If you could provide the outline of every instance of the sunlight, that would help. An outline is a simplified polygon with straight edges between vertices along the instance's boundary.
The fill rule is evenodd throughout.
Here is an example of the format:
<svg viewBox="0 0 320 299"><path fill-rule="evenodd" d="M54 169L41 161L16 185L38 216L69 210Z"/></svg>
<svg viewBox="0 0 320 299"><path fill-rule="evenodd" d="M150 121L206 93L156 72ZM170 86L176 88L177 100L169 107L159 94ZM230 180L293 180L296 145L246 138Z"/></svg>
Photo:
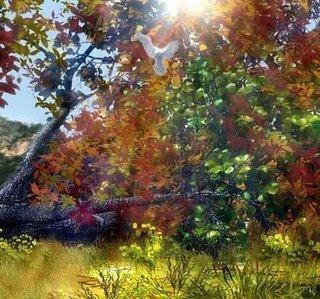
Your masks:
<svg viewBox="0 0 320 299"><path fill-rule="evenodd" d="M171 16L174 17L178 15L179 13L184 12L188 13L193 15L198 14L204 11L206 6L206 1L204 0L164 0L166 8L167 13Z"/></svg>

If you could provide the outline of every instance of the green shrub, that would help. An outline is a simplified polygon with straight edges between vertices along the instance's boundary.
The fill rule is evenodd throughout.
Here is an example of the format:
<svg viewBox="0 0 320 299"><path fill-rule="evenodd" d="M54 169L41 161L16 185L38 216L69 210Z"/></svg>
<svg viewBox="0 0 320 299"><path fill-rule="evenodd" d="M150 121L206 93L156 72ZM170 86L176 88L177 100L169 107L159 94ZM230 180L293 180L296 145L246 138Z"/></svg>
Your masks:
<svg viewBox="0 0 320 299"><path fill-rule="evenodd" d="M225 278L219 289L221 294L223 294L224 298L244 299L275 298L301 298L302 288L294 286L291 282L284 281L277 276L272 267L268 266L260 268L254 267L253 264L248 262L241 267L236 265L233 270L229 272L229 278Z"/></svg>
<svg viewBox="0 0 320 299"><path fill-rule="evenodd" d="M8 178L10 174L14 172L14 171L22 160L22 156L7 157L1 153L0 154L0 184L4 183L7 178Z"/></svg>
<svg viewBox="0 0 320 299"><path fill-rule="evenodd" d="M293 262L304 261L312 257L317 258L320 256L320 242L312 240L309 240L307 244L301 244L300 242L294 241L288 236L280 233L277 233L262 237L265 247L263 250L263 255L266 257L277 256L280 258L286 258L289 262Z"/></svg>
<svg viewBox="0 0 320 299"><path fill-rule="evenodd" d="M15 259L23 259L29 254L32 252L37 243L35 239L30 236L26 234L21 234L23 235L16 236L6 239L2 237L0 237L0 252L2 257L7 256L11 257Z"/></svg>
<svg viewBox="0 0 320 299"><path fill-rule="evenodd" d="M141 224L140 226L136 223L133 224L134 234L134 243L130 245L121 246L120 251L122 252L122 256L126 258L131 261L145 264L152 267L155 265L156 259L163 248L163 238L161 232L157 231L155 227L149 224Z"/></svg>
<svg viewBox="0 0 320 299"><path fill-rule="evenodd" d="M97 292L92 291L92 288L96 288L100 289L100 293L103 294L104 298L111 299L123 298L125 289L128 284L128 274L120 270L122 269L110 267L103 270L99 270L96 275L89 277L82 277L83 281L80 282L81 286L81 291L76 294L80 297L78 298L92 299L96 299L101 298L96 294Z"/></svg>

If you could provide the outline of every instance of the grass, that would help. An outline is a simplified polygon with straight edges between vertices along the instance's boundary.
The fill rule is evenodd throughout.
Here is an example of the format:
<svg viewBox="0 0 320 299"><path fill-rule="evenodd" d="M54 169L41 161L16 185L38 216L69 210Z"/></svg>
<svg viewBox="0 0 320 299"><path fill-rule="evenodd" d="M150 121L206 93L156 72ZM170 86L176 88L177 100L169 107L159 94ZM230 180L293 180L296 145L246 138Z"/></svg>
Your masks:
<svg viewBox="0 0 320 299"><path fill-rule="evenodd" d="M55 295L61 291L72 290L78 288L78 280L77 276L88 269L90 263L90 259L95 253L95 248L66 248L61 244L54 242L40 242L31 253L24 256L11 257L4 254L1 255L0 273L0 298L51 298L64 298Z"/></svg>
<svg viewBox="0 0 320 299"><path fill-rule="evenodd" d="M319 261L292 265L278 262L272 259L268 262L258 261L233 261L228 264L223 261L214 260L205 254L190 252L184 250L170 241L164 245L156 260L154 265L143 264L123 256L119 248L124 244L116 242L103 246L83 246L67 247L55 241L40 241L28 252L10 252L1 247L0 256L0 298L28 299L57 298L111 299L124 298L192 298L196 299L207 298L253 299L258 298L319 298L318 288L320 271Z"/></svg>

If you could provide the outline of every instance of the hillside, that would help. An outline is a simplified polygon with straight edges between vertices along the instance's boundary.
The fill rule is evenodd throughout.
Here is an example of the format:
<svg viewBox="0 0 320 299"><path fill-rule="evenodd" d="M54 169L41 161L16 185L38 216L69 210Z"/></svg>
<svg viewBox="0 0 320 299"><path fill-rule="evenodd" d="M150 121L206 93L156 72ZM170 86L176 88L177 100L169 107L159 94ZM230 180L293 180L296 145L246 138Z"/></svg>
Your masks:
<svg viewBox="0 0 320 299"><path fill-rule="evenodd" d="M40 128L41 126L38 124L33 124L29 125L16 121L11 121L5 118L0 117L0 184L4 182L4 181L8 176L17 166L21 160L27 149L31 139Z"/></svg>

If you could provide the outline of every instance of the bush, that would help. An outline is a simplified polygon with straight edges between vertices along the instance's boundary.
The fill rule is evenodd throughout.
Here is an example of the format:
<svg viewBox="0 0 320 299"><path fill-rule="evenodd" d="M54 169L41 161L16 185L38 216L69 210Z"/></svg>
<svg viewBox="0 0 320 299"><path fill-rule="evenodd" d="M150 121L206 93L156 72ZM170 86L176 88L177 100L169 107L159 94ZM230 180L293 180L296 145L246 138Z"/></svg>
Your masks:
<svg viewBox="0 0 320 299"><path fill-rule="evenodd" d="M265 257L277 256L280 258L284 258L291 262L295 262L304 261L311 258L318 258L320 255L320 242L312 240L309 240L307 244L302 244L299 242L292 240L288 235L277 233L262 237L265 247L262 251Z"/></svg>
<svg viewBox="0 0 320 299"><path fill-rule="evenodd" d="M126 258L131 261L145 264L152 267L155 266L156 259L163 247L163 239L161 231L156 231L155 227L149 224L143 224L139 225L134 222L132 226L134 231L134 243L130 245L121 246L120 251L122 252L122 256Z"/></svg>
<svg viewBox="0 0 320 299"><path fill-rule="evenodd" d="M98 288L103 294L105 298L110 299L116 299L122 297L125 290L125 285L128 284L128 274L124 273L118 268L113 268L109 267L111 268L104 269L104 271L99 270L95 276L91 277L86 277L82 276L83 281L80 282L82 290L76 294L80 297L79 298L92 299L101 298L94 293L90 288Z"/></svg>
<svg viewBox="0 0 320 299"><path fill-rule="evenodd" d="M15 259L22 259L26 258L26 255L30 254L33 250L37 243L37 241L30 236L26 234L23 234L18 236L14 236L8 239L6 239L2 237L0 237L0 251L2 254L2 256L8 256Z"/></svg>
<svg viewBox="0 0 320 299"><path fill-rule="evenodd" d="M235 266L233 270L229 272L230 278L224 280L221 287L219 288L220 292L223 296L221 298L253 299L262 298L300 298L302 289L293 285L291 282L283 281L277 277L272 267L268 266L260 268L254 267L252 263L247 262L243 267Z"/></svg>

